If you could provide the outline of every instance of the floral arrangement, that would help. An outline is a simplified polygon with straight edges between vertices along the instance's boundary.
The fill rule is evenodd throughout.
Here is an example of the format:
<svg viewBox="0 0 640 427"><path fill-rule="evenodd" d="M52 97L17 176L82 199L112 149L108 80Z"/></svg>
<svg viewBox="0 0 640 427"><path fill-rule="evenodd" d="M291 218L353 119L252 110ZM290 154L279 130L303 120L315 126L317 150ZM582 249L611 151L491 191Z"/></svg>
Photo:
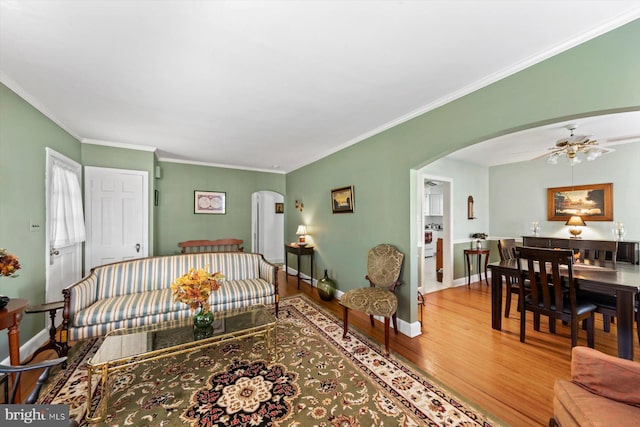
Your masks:
<svg viewBox="0 0 640 427"><path fill-rule="evenodd" d="M7 250L0 248L0 276L13 277L17 277L16 272L18 270L21 268L19 261L17 257L7 252Z"/></svg>
<svg viewBox="0 0 640 427"><path fill-rule="evenodd" d="M470 236L473 238L478 239L485 239L487 238L487 234L485 233L474 233Z"/></svg>
<svg viewBox="0 0 640 427"><path fill-rule="evenodd" d="M209 306L206 302L208 301L210 293L219 289L221 285L219 281L224 279L224 275L219 272L212 274L208 272L205 268L198 269L190 268L188 273L175 279L171 286L172 294L174 302L182 302L187 304L193 310L202 307L202 312L208 312Z"/></svg>

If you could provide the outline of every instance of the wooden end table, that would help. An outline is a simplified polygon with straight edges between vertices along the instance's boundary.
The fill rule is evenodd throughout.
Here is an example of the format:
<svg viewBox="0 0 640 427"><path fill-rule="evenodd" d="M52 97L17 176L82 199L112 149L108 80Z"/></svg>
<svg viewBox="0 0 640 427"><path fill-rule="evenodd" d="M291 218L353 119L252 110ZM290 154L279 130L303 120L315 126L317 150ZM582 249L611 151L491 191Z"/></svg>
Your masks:
<svg viewBox="0 0 640 427"><path fill-rule="evenodd" d="M476 254L477 258L477 266L479 273L480 281L482 281L481 259L483 255L485 256L484 265L484 272L486 285L489 286L487 271L490 253L490 249L465 249L464 252L466 262L467 276L467 285L470 286L471 280L471 257Z"/></svg>

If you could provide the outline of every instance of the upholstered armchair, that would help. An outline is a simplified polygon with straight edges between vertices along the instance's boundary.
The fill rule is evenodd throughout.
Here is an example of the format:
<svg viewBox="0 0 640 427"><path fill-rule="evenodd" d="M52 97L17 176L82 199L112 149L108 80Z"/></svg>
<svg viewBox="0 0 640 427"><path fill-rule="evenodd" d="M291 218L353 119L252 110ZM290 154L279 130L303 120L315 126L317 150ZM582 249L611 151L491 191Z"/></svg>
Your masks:
<svg viewBox="0 0 640 427"><path fill-rule="evenodd" d="M397 320L396 316L397 306L397 299L393 292L401 283L399 279L404 255L393 246L389 244L380 244L369 250L367 260L367 274L365 278L369 281L370 287L356 289L345 292L341 298L340 303L343 307L344 331L343 336L346 337L348 328L348 310L352 309L369 314L371 326L374 327L374 316L384 317L385 337L385 346L386 354L389 355L389 333L390 319L393 319L394 330L397 334Z"/></svg>
<svg viewBox="0 0 640 427"><path fill-rule="evenodd" d="M577 346L572 349L571 372L571 381L557 379L555 384L553 401L554 417L550 420L549 425L565 427L580 426L637 426L640 420L640 363L608 355L587 347Z"/></svg>

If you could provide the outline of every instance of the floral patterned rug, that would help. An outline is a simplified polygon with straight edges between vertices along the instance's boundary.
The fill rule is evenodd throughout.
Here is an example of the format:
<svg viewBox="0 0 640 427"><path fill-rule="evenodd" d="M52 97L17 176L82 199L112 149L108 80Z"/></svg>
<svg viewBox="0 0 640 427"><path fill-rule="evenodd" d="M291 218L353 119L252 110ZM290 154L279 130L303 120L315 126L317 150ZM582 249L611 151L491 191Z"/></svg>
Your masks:
<svg viewBox="0 0 640 427"><path fill-rule="evenodd" d="M169 358L136 366L120 372L109 385L110 391L105 425L116 426L269 426L458 426L489 426L498 424L483 413L432 382L427 375L401 361L392 354L386 358L383 346L370 340L351 328L346 339L342 339L342 320L325 311L305 296L300 295L284 299L280 303L277 359L273 364L268 356L265 342L260 338L248 338ZM94 339L75 346L67 369L54 375L46 391L41 394L40 404L70 404L70 415L83 425L86 408L86 362L97 350L103 339ZM102 394L100 386L95 386L92 414Z"/></svg>

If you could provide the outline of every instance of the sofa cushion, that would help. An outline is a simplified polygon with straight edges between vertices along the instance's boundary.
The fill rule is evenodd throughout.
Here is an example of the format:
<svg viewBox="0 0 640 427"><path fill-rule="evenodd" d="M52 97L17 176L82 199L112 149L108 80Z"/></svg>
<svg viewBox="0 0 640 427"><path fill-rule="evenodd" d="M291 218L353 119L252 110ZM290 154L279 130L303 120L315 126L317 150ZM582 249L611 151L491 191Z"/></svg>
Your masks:
<svg viewBox="0 0 640 427"><path fill-rule="evenodd" d="M570 381L557 380L554 387L555 396L553 401L554 409L554 416L562 427L580 426L585 427L606 427L615 426L619 427L637 425L637 421L640 417L640 408L593 394L584 388Z"/></svg>
<svg viewBox="0 0 640 427"><path fill-rule="evenodd" d="M188 310L188 306L183 303L173 302L170 288L166 289L142 292L102 299L75 314L74 325L78 327L88 326L136 318ZM220 289L211 293L209 301L214 310L216 306L237 302L239 307L246 302L273 295L273 286L262 279L249 279L245 280L238 280L222 281Z"/></svg>
<svg viewBox="0 0 640 427"><path fill-rule="evenodd" d="M593 393L615 400L640 407L640 394L638 387L640 380L640 364L632 361L605 354L587 347L574 347L572 354L571 369L573 381L582 385Z"/></svg>

